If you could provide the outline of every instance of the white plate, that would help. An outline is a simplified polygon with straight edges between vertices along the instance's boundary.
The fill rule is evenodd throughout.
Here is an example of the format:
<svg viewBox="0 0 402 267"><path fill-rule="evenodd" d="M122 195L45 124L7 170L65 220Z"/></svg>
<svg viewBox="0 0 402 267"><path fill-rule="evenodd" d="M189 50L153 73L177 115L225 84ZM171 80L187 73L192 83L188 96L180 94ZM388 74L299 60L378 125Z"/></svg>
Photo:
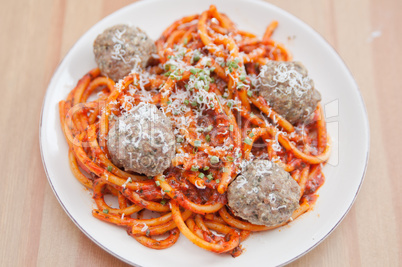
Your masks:
<svg viewBox="0 0 402 267"><path fill-rule="evenodd" d="M91 239L108 252L128 263L140 266L228 266L273 266L289 263L312 249L327 236L340 222L353 204L363 179L368 158L369 142L369 127L364 105L356 83L344 63L330 45L310 27L292 15L272 5L261 1L231 0L202 1L192 0L176 0L170 1L153 0L143 1L127 6L102 20L85 33L71 49L57 69L49 85L43 106L40 130L40 138L42 157L49 182L58 200L75 224ZM313 211L309 212L289 225L276 230L253 235L242 244L246 249L242 255L235 259L227 255L218 255L195 246L182 235L177 244L168 249L160 251L146 248L127 235L124 229L103 222L92 217L91 210L95 205L89 194L73 176L68 165L68 147L60 128L58 116L58 101L65 99L68 93L85 73L96 66L92 52L92 44L97 35L109 26L120 23L131 23L144 29L155 40L169 24L183 16L201 12L207 9L211 3L215 4L219 11L226 13L242 29L262 35L267 25L274 19L279 21L279 26L274 35L274 39L284 43L291 51L295 59L304 62L322 95L328 123L329 133L335 143L330 163L325 166L326 183L319 191L320 196ZM288 36L296 36L289 42Z"/></svg>

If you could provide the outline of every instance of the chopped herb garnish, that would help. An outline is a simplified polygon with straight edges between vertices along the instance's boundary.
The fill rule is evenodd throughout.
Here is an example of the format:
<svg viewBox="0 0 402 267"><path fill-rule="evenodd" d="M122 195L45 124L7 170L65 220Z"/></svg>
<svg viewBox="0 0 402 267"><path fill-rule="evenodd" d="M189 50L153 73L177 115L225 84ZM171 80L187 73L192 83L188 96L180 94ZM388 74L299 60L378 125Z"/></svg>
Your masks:
<svg viewBox="0 0 402 267"><path fill-rule="evenodd" d="M225 157L230 161L232 162L234 160L233 157L229 156Z"/></svg>
<svg viewBox="0 0 402 267"><path fill-rule="evenodd" d="M244 142L249 145L253 144L252 143L252 140L247 137L248 138L245 138Z"/></svg>
<svg viewBox="0 0 402 267"><path fill-rule="evenodd" d="M189 103L189 100L186 99L182 102L186 105L190 104Z"/></svg>
<svg viewBox="0 0 402 267"><path fill-rule="evenodd" d="M198 171L199 169L200 168L196 165L194 165L191 167L191 171Z"/></svg>
<svg viewBox="0 0 402 267"><path fill-rule="evenodd" d="M181 143L185 140L181 137L177 137L176 141L177 143Z"/></svg>
<svg viewBox="0 0 402 267"><path fill-rule="evenodd" d="M187 37L186 39L185 37L183 41L184 45L187 45L188 41Z"/></svg>
<svg viewBox="0 0 402 267"><path fill-rule="evenodd" d="M194 63L200 60L200 52L197 50L195 50L192 58L191 63Z"/></svg>
<svg viewBox="0 0 402 267"><path fill-rule="evenodd" d="M252 95L252 91L248 90L247 93L247 94L250 98Z"/></svg>
<svg viewBox="0 0 402 267"><path fill-rule="evenodd" d="M209 166L205 166L203 169L204 171L209 170Z"/></svg>
<svg viewBox="0 0 402 267"><path fill-rule="evenodd" d="M168 105L172 103L171 99L170 101L169 99L167 102Z"/></svg>
<svg viewBox="0 0 402 267"><path fill-rule="evenodd" d="M240 82L239 82L236 88L239 89L243 88L245 85L244 83Z"/></svg>
<svg viewBox="0 0 402 267"><path fill-rule="evenodd" d="M109 165L107 168L107 171L111 172L113 168L113 167Z"/></svg>
<svg viewBox="0 0 402 267"><path fill-rule="evenodd" d="M205 173L199 173L198 177L202 179L202 177L203 179L205 175L203 174Z"/></svg>
<svg viewBox="0 0 402 267"><path fill-rule="evenodd" d="M241 81L244 81L246 77L246 74L244 72L239 76L241 77L239 77Z"/></svg>
<svg viewBox="0 0 402 267"><path fill-rule="evenodd" d="M160 204L165 205L167 201L164 199L162 199L160 203Z"/></svg>
<svg viewBox="0 0 402 267"><path fill-rule="evenodd" d="M207 131L211 131L213 128L212 124L211 126L210 124L207 128Z"/></svg>
<svg viewBox="0 0 402 267"><path fill-rule="evenodd" d="M195 101L194 101L190 104L194 107L198 106L197 105L197 102Z"/></svg>
<svg viewBox="0 0 402 267"><path fill-rule="evenodd" d="M213 180L213 178L212 174L208 174L210 175L207 175L207 179L209 180Z"/></svg>
<svg viewBox="0 0 402 267"><path fill-rule="evenodd" d="M234 130L234 126L232 125L230 125L229 128L230 131L233 131Z"/></svg>
<svg viewBox="0 0 402 267"><path fill-rule="evenodd" d="M103 213L106 214L110 213L109 212L109 210L107 209L103 209Z"/></svg>
<svg viewBox="0 0 402 267"><path fill-rule="evenodd" d="M220 181L219 178L218 180L217 178L216 183L218 183L219 185Z"/></svg>
<svg viewBox="0 0 402 267"><path fill-rule="evenodd" d="M169 193L171 191L169 190L162 190L166 193Z"/></svg>
<svg viewBox="0 0 402 267"><path fill-rule="evenodd" d="M159 181L155 181L155 184L158 186L160 186L160 182Z"/></svg>
<svg viewBox="0 0 402 267"><path fill-rule="evenodd" d="M210 142L211 140L210 135L206 135L206 137L205 138L207 142Z"/></svg>
<svg viewBox="0 0 402 267"><path fill-rule="evenodd" d="M219 158L216 156L212 156L210 160L211 163L214 164L219 163Z"/></svg>
<svg viewBox="0 0 402 267"><path fill-rule="evenodd" d="M254 137L255 135L252 131L249 135L250 137Z"/></svg>
<svg viewBox="0 0 402 267"><path fill-rule="evenodd" d="M201 145L201 141L200 140L196 140L195 142L194 140L194 146L196 147L200 147Z"/></svg>

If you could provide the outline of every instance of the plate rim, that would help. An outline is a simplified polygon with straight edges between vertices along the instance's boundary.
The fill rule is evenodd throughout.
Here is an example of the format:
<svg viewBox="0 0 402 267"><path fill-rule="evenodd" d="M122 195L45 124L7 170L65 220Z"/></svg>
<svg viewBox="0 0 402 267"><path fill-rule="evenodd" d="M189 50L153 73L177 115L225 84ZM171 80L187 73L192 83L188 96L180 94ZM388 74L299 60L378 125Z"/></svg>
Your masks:
<svg viewBox="0 0 402 267"><path fill-rule="evenodd" d="M308 249L279 265L280 266L286 265L302 257L311 251L324 241L340 224L342 222L353 206L361 189L367 170L370 154L370 139L371 135L370 130L370 124L366 105L359 86L349 68L343 59L333 46L317 31L311 26L292 13L273 4L262 0L246 0L249 2L259 3L268 6L273 9L278 10L295 19L298 23L307 28L326 44L338 58L343 67L347 72L350 77L357 92L360 103L363 108L364 126L367 141L365 147L367 150L365 154L364 165L363 171L361 175L358 187L352 201L342 216L332 228L313 245ZM58 64L52 74L52 76L48 83L42 104L39 122L39 139L41 159L48 182L56 198L66 214L81 231L83 233L93 242L105 251L122 261L133 266L143 267L117 254L100 243L83 228L73 217L68 211L56 191L50 178L44 156L44 150L42 142L44 109L46 104L50 90L50 86L53 82L56 74L67 57L85 35L98 25L102 21L127 8L144 3L157 2L162 0L140 0L122 7L99 20L84 32L74 43L68 50Z"/></svg>

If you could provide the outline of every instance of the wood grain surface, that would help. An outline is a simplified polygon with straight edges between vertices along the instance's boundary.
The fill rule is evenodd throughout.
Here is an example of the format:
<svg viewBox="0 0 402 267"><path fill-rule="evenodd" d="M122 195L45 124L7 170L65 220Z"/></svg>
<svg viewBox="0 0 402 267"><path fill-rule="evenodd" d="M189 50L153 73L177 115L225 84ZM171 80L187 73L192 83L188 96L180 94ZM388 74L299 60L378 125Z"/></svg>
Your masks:
<svg viewBox="0 0 402 267"><path fill-rule="evenodd" d="M0 0L0 36L1 40L0 59L1 91L0 104L1 146L0 161L1 176L0 193L0 266L126 266L126 264L105 252L82 233L66 215L50 188L42 165L39 147L39 122L42 103L48 83L59 62L78 38L103 17L132 2L127 0L22 0L12 1ZM402 222L402 158L400 154L402 147L400 136L402 132L402 63L401 45L402 41L402 0L275 0L270 2L294 14L318 31L338 52L352 72L359 86L367 107L370 122L371 136L370 160L365 180L355 204L339 227L324 241L308 254L291 264L291 266L402 266L402 235L399 227Z"/></svg>

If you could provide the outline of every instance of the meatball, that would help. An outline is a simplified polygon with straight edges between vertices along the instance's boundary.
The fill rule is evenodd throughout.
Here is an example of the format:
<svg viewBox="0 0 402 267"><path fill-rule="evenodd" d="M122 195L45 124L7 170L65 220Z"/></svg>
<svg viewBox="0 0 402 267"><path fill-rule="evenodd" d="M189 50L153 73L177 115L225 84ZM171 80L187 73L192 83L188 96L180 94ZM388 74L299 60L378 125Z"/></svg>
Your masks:
<svg viewBox="0 0 402 267"><path fill-rule="evenodd" d="M155 105L151 104L141 103L126 114L119 117L109 131L107 144L111 157L112 162L118 167L122 167L127 171L131 171L144 174L148 176L153 176L163 173L171 164L171 162L175 155L175 137L169 120Z"/></svg>
<svg viewBox="0 0 402 267"><path fill-rule="evenodd" d="M299 206L300 192L300 188L296 181L283 169L278 165L267 160L254 160L246 167L245 171L236 178L228 187L228 204L235 215L254 224L259 225L274 226L279 225L289 220L293 213Z"/></svg>
<svg viewBox="0 0 402 267"><path fill-rule="evenodd" d="M148 37L146 33L139 28L126 25L116 25L107 29L95 39L93 46L93 51L95 56L95 60L102 73L115 81L123 78L129 74L138 61L143 68L145 67L152 54L156 53L156 47L153 41Z"/></svg>
<svg viewBox="0 0 402 267"><path fill-rule="evenodd" d="M259 93L269 104L275 111L289 121L290 123L295 124L308 122L316 108L319 101L321 101L321 94L315 89L313 80L308 75L307 69L299 62L288 62L270 61L262 67L259 77L260 77L258 87Z"/></svg>

